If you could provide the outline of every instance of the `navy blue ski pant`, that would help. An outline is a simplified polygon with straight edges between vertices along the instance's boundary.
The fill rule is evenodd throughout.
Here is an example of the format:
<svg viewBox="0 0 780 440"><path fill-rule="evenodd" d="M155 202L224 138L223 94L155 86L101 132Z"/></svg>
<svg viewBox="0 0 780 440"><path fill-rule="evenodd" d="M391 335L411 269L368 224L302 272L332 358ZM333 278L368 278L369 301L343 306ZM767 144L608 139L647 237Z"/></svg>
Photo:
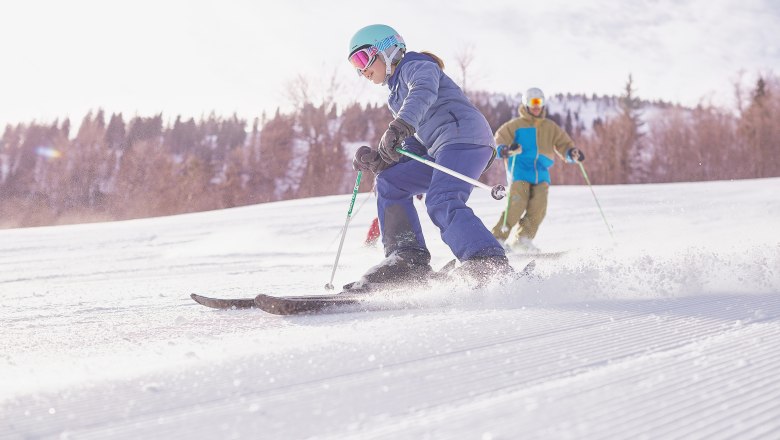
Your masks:
<svg viewBox="0 0 780 440"><path fill-rule="evenodd" d="M441 237L460 261L481 256L505 255L504 249L466 203L473 189L472 185L415 160L409 159L378 173L376 185L378 215L386 257L398 250L414 250L428 252L422 232L419 218L413 202L414 195L426 193L425 202L428 215L441 232ZM448 168L475 179L479 177L493 155L491 147L466 144L451 144L443 147L437 151L435 158L425 157Z"/></svg>

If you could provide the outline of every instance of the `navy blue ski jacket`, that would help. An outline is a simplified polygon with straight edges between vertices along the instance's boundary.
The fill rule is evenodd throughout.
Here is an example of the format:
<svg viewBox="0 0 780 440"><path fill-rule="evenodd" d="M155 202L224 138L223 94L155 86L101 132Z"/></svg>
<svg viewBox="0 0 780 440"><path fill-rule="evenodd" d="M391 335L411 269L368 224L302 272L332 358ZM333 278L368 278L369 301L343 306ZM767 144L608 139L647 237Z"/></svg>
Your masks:
<svg viewBox="0 0 780 440"><path fill-rule="evenodd" d="M431 56L415 52L407 52L397 66L387 82L390 92L388 105L394 116L402 119L416 129L415 137L426 149L428 155L435 158L436 152L444 146L451 144L470 144L493 147L495 146L492 130L484 116L468 99L459 87L442 70ZM404 144L415 144L408 141Z"/></svg>

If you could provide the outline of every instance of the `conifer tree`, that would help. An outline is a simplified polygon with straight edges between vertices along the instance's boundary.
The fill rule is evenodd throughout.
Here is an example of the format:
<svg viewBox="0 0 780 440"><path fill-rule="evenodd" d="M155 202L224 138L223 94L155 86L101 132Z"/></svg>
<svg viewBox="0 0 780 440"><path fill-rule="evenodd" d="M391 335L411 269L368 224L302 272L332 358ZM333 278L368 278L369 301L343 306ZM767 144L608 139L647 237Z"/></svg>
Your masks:
<svg viewBox="0 0 780 440"><path fill-rule="evenodd" d="M650 160L649 152L646 148L644 140L644 134L642 130L644 124L641 111L642 105L641 100L637 97L634 87L633 76L629 74L628 79L624 88L624 92L619 99L620 118L625 126L623 131L625 136L620 147L626 150L625 159L623 166L626 171L629 183L638 183L643 181L647 178L648 172L648 164Z"/></svg>
<svg viewBox="0 0 780 440"><path fill-rule="evenodd" d="M108 125L106 129L104 140L106 146L110 149L123 150L126 146L126 133L125 124L123 120L122 113L112 114Z"/></svg>

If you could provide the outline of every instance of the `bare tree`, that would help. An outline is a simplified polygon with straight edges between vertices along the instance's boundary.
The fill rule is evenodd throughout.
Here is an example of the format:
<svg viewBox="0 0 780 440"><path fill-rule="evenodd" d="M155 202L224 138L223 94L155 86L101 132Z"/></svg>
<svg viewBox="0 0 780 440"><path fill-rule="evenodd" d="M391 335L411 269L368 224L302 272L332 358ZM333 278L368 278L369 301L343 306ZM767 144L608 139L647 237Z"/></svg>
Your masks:
<svg viewBox="0 0 780 440"><path fill-rule="evenodd" d="M343 86L339 79L338 71L334 68L329 74L316 76L300 74L286 84L285 95L289 102L296 111L299 111L309 104L316 106L324 105L329 108L337 99L342 93Z"/></svg>
<svg viewBox="0 0 780 440"><path fill-rule="evenodd" d="M341 177L345 168L345 159L338 125L341 120L337 115L335 100L341 86L335 71L329 77L325 77L325 82L317 86L314 79L299 75L288 87L288 95L297 110L297 137L308 147L306 152L297 156L305 162L302 167L303 172L299 180L298 197L316 196L336 193L341 186Z"/></svg>
<svg viewBox="0 0 780 440"><path fill-rule="evenodd" d="M455 58L460 80L460 86L464 93L468 93L468 81L470 72L469 69L475 58L475 54L473 45L467 45L467 46L460 48L456 54Z"/></svg>

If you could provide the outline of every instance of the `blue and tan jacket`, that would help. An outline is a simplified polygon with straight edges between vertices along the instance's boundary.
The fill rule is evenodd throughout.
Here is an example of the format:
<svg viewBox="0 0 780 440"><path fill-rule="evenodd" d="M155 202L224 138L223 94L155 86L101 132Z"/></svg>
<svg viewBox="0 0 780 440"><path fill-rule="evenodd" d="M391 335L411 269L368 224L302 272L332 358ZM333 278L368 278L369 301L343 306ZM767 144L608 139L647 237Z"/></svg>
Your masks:
<svg viewBox="0 0 780 440"><path fill-rule="evenodd" d="M568 149L574 146L572 139L554 122L546 118L547 107L545 107L539 117L532 115L522 104L519 109L520 117L511 120L502 125L495 133L498 154L515 142L520 146L520 154L510 154L507 165L509 170L513 171L513 181L519 180L537 184L544 182L550 183L550 175L549 170L554 164L555 154L563 159Z"/></svg>

